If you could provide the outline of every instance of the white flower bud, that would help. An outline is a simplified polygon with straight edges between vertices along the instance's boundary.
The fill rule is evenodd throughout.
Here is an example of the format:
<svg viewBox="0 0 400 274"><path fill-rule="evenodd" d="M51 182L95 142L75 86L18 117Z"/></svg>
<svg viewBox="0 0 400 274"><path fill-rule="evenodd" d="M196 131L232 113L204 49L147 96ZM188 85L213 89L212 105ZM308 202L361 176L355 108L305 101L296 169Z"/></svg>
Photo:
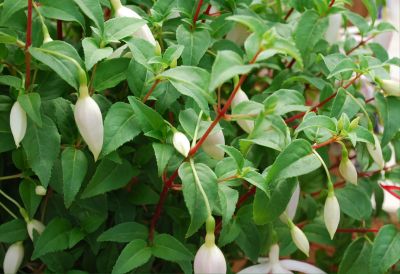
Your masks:
<svg viewBox="0 0 400 274"><path fill-rule="evenodd" d="M147 24L145 24L138 30L132 35L142 39L143 39L149 42L153 45L156 46L156 41L150 29ZM143 18L134 11L126 7L122 6L115 10L115 16L118 17L129 17L133 18L142 19Z"/></svg>
<svg viewBox="0 0 400 274"><path fill-rule="evenodd" d="M33 231L35 230L39 235L45 230L45 225L41 222L35 219L31 219L27 224L27 229L29 236L31 239L32 240L34 239L34 235Z"/></svg>
<svg viewBox="0 0 400 274"><path fill-rule="evenodd" d="M88 95L82 94L78 99L75 106L74 115L77 126L81 135L87 144L90 150L93 154L95 161L96 161L101 151L103 143L103 138L104 132L102 116L100 109L96 102Z"/></svg>
<svg viewBox="0 0 400 274"><path fill-rule="evenodd" d="M247 101L249 101L248 97L244 91L240 89L239 89L236 94L232 101L231 106L232 110L233 109L242 102ZM254 121L250 120L237 120L238 125L247 133L250 133L254 128Z"/></svg>
<svg viewBox="0 0 400 274"><path fill-rule="evenodd" d="M205 150L203 151L213 158L217 160L221 160L224 158L224 154L225 154L224 150L217 145L225 145L225 139L222 130L217 130L219 131L213 132L205 139L205 140L202 145L202 149Z"/></svg>
<svg viewBox="0 0 400 274"><path fill-rule="evenodd" d="M292 220L294 217L295 216L299 200L300 194L300 187L298 182L297 181L296 187L288 204L286 210L288 217Z"/></svg>
<svg viewBox="0 0 400 274"><path fill-rule="evenodd" d="M23 260L24 256L24 248L22 243L21 241L13 244L9 247L5 255L3 265L3 270L5 274L16 274Z"/></svg>
<svg viewBox="0 0 400 274"><path fill-rule="evenodd" d="M13 137L17 148L19 147L20 143L24 137L26 132L27 126L27 116L25 110L23 109L18 101L16 101L13 105L11 109L10 116L10 126Z"/></svg>
<svg viewBox="0 0 400 274"><path fill-rule="evenodd" d="M304 253L308 256L309 256L309 248L310 248L308 239L307 238L303 231L299 228L297 226L293 225L291 228L290 233L291 231L291 236L296 246Z"/></svg>
<svg viewBox="0 0 400 274"><path fill-rule="evenodd" d="M226 263L224 256L222 252L215 244L210 245L212 244L204 243L197 252L195 256L194 263L194 274L203 274L226 273L227 268Z"/></svg>
<svg viewBox="0 0 400 274"><path fill-rule="evenodd" d="M375 145L374 145L367 143L367 149L372 158L378 166L380 170L381 169L384 167L384 161L380 144L380 142L377 136L374 134Z"/></svg>
<svg viewBox="0 0 400 274"><path fill-rule="evenodd" d="M384 94L387 96L400 96L400 81L390 80L380 80L379 83L382 89Z"/></svg>
<svg viewBox="0 0 400 274"><path fill-rule="evenodd" d="M173 136L173 144L176 150L185 157L187 157L189 153L190 149L190 143L188 139L182 132L176 131Z"/></svg>
<svg viewBox="0 0 400 274"><path fill-rule="evenodd" d="M47 191L46 188L42 187L44 186L39 185L35 187L35 191L36 195L41 196L42 196L46 195Z"/></svg>
<svg viewBox="0 0 400 274"><path fill-rule="evenodd" d="M328 194L328 196L325 202L324 211L324 218L325 224L330 235L330 236L332 240L339 224L340 218L340 209L338 201L335 195L333 194Z"/></svg>
<svg viewBox="0 0 400 274"><path fill-rule="evenodd" d="M351 183L356 185L357 183L357 171L353 163L346 157L347 158L342 158L341 163L340 161L339 169L340 173L345 180Z"/></svg>

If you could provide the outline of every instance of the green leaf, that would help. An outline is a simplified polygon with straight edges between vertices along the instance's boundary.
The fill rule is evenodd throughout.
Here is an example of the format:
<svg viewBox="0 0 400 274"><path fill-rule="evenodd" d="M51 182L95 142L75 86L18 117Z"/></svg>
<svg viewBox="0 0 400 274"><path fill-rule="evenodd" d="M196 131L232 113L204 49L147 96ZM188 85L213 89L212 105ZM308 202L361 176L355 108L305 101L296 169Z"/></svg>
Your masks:
<svg viewBox="0 0 400 274"><path fill-rule="evenodd" d="M361 126L358 126L354 131L357 137L357 141L363 142L370 143L374 145L375 143L373 135L369 130ZM352 130L351 132L353 132Z"/></svg>
<svg viewBox="0 0 400 274"><path fill-rule="evenodd" d="M354 117L358 112L360 108L358 104L348 95L344 89L340 88L337 93L333 102L331 110L330 116L339 119L344 112L349 118L350 119Z"/></svg>
<svg viewBox="0 0 400 274"><path fill-rule="evenodd" d="M177 28L176 33L176 37L178 44L184 46L184 49L182 55L183 65L196 66L200 60L206 52L211 42L211 37L208 30L204 30L195 29L194 31L190 31L186 26L182 24Z"/></svg>
<svg viewBox="0 0 400 274"><path fill-rule="evenodd" d="M222 219L223 225L227 224L231 220L236 208L236 204L239 198L238 191L227 186L222 184L218 184L218 193L220 204Z"/></svg>
<svg viewBox="0 0 400 274"><path fill-rule="evenodd" d="M226 18L226 20L229 20L237 22L246 26L253 32L257 33L259 37L260 36L265 32L268 27L268 25L260 18L256 16L240 15L234 15Z"/></svg>
<svg viewBox="0 0 400 274"><path fill-rule="evenodd" d="M71 215L75 217L79 225L84 231L88 233L92 233L96 231L106 220L108 216L108 206L107 199L106 195L98 195L98 196L91 198L77 201L76 203L73 203L69 211Z"/></svg>
<svg viewBox="0 0 400 274"><path fill-rule="evenodd" d="M271 50L277 53L285 54L290 56L295 59L300 68L304 66L303 62L303 58L300 51L299 50L294 44L294 43L284 38L277 37L271 46ZM263 53L261 53L258 59L259 60L263 59L262 58ZM275 55L275 53L273 52L270 54ZM268 51L268 50L264 52L264 53Z"/></svg>
<svg viewBox="0 0 400 274"><path fill-rule="evenodd" d="M63 185L64 203L67 209L71 205L80 189L86 174L88 166L88 162L86 157L84 153L77 149L72 147L68 147L62 152L61 159L63 179Z"/></svg>
<svg viewBox="0 0 400 274"><path fill-rule="evenodd" d="M331 118L327 116L321 115L314 115L316 116L311 115L307 115L303 120L301 124L296 128L295 133L296 134L306 129L310 128L314 128L314 127L327 129L333 133L336 133L337 130L336 125L336 121Z"/></svg>
<svg viewBox="0 0 400 274"><path fill-rule="evenodd" d="M13 87L16 89L20 89L22 86L22 80L17 77L9 75L1 75L0 78L0 84L2 85L6 85L12 87ZM0 43L4 43L2 42L0 40Z"/></svg>
<svg viewBox="0 0 400 274"><path fill-rule="evenodd" d="M9 118L9 116L10 118L9 111L6 113L1 113L0 111L0 152L3 152L15 149L15 144L11 131Z"/></svg>
<svg viewBox="0 0 400 274"><path fill-rule="evenodd" d="M228 146L224 145L220 145L221 148L231 157L235 160L238 169L240 172L243 168L244 164L245 161L243 156L240 151L233 147Z"/></svg>
<svg viewBox="0 0 400 274"><path fill-rule="evenodd" d="M108 57L113 53L113 49L110 47L99 48L98 44L94 38L89 37L82 40L82 44L84 52L85 58L85 65L87 70L90 70L95 64L104 59Z"/></svg>
<svg viewBox="0 0 400 274"><path fill-rule="evenodd" d="M157 163L158 171L158 176L161 176L165 169L168 163L171 158L175 153L175 151L174 147L168 144L165 144L153 143L153 147L155 154Z"/></svg>
<svg viewBox="0 0 400 274"><path fill-rule="evenodd" d="M352 185L346 185L346 187L342 189L335 191L335 194L338 200L340 206L340 210L352 218L358 220L364 220L369 218L371 214L372 210L372 206L369 198L365 191L359 187ZM358 203L354 203L355 200Z"/></svg>
<svg viewBox="0 0 400 274"><path fill-rule="evenodd" d="M135 113L130 105L122 102L118 102L113 104L107 113L104 123L104 143L102 151L102 155L106 155L113 151L117 149L125 143L134 139L141 131L138 122L136 121L136 117Z"/></svg>
<svg viewBox="0 0 400 274"><path fill-rule="evenodd" d="M389 96L385 97L380 94L376 94L376 98L378 102L377 106L381 116L385 125L381 143L382 147L386 146L394 137L400 129L400 124L392 117L400 117L400 99L393 96Z"/></svg>
<svg viewBox="0 0 400 274"><path fill-rule="evenodd" d="M41 112L40 114L41 100L40 95L37 93L29 93L27 94L23 94L19 96L18 97L18 101L21 105L21 106L26 112L29 117L30 118L40 127L42 127Z"/></svg>
<svg viewBox="0 0 400 274"><path fill-rule="evenodd" d="M364 5L367 9L368 11L368 15L371 16L372 22L374 23L377 18L378 12L377 8L377 4L375 0L362 0L362 1Z"/></svg>
<svg viewBox="0 0 400 274"><path fill-rule="evenodd" d="M212 92L218 87L228 80L232 78L237 75L249 73L253 68L258 65L244 65L242 58L235 52L227 50L223 50L218 52L212 67L211 78L210 82L209 91Z"/></svg>
<svg viewBox="0 0 400 274"><path fill-rule="evenodd" d="M134 222L125 222L117 225L105 231L98 237L97 241L103 242L104 241L116 242L123 243L130 242L136 239L141 239L145 240L148 236L148 231L147 227L141 224Z"/></svg>
<svg viewBox="0 0 400 274"><path fill-rule="evenodd" d="M347 18L347 19L351 21L352 24L356 26L359 30L362 36L367 33L369 29L369 25L366 19L361 16L358 14L347 10L343 13Z"/></svg>
<svg viewBox="0 0 400 274"><path fill-rule="evenodd" d="M271 191L269 197L263 192L261 192L257 189L253 205L253 217L256 224L260 225L275 221L285 210L296 187L297 183L297 179L293 178L289 179L283 180L278 180L275 187Z"/></svg>
<svg viewBox="0 0 400 274"><path fill-rule="evenodd" d="M22 142L24 149L26 153L28 162L32 169L38 176L42 185L46 188L49 182L52 168L58 156L60 148L60 136L56 126L52 120L46 116L42 116L43 126L39 127L34 123L28 123L26 134Z"/></svg>
<svg viewBox="0 0 400 274"><path fill-rule="evenodd" d="M355 63L351 58L347 58L340 60L340 62L335 66L333 70L331 70L329 75L328 75L327 79L329 79L338 74L339 74L350 71L354 71L358 69L358 67Z"/></svg>
<svg viewBox="0 0 400 274"><path fill-rule="evenodd" d="M191 222L186 233L186 237L193 235L204 223L208 216L206 205L203 197L195 181L193 172L189 163L185 161L179 168L179 176L182 181L182 189L185 202L191 217ZM200 163L195 165L195 168L202 186L212 209L218 195L218 187L217 178L213 171L207 166L204 164Z"/></svg>
<svg viewBox="0 0 400 274"><path fill-rule="evenodd" d="M0 19L1 25L5 25L12 17L15 13L27 7L27 1L23 0L5 0L3 3L2 11L1 16L1 21Z"/></svg>
<svg viewBox="0 0 400 274"><path fill-rule="evenodd" d="M114 87L118 84L127 78L126 70L127 71L130 61L128 58L116 58L114 59L106 60L98 64L95 77L93 83L94 89L97 91L101 91L110 88Z"/></svg>
<svg viewBox="0 0 400 274"><path fill-rule="evenodd" d="M33 218L40 204L41 200L41 196L36 195L35 191L36 185L34 181L32 180L25 180L25 179L20 182L19 187L19 192L24 205L24 207L28 214L29 218Z"/></svg>
<svg viewBox="0 0 400 274"><path fill-rule="evenodd" d="M108 159L103 159L97 168L95 173L89 182L87 186L83 192L81 198L87 198L92 197L112 190L120 188L124 186L131 180L135 173L131 164L127 160L123 159L122 164L118 164Z"/></svg>
<svg viewBox="0 0 400 274"><path fill-rule="evenodd" d="M172 236L168 234L159 234L154 237L154 243L152 247L152 254L156 257L166 260L174 262L185 261L189 261L193 260L193 255L182 243Z"/></svg>
<svg viewBox="0 0 400 274"><path fill-rule="evenodd" d="M305 99L302 93L296 90L285 89L281 89L276 91L266 99L263 103L267 112L272 113L278 115L283 115L290 112L295 111L306 111L310 108L305 106Z"/></svg>
<svg viewBox="0 0 400 274"><path fill-rule="evenodd" d="M0 43L4 44L8 44L15 45L18 43L18 40L16 36L2 32L0 30ZM5 75L1 77L13 77L11 76ZM20 88L21 86L17 87Z"/></svg>
<svg viewBox="0 0 400 274"><path fill-rule="evenodd" d="M104 39L107 43L112 42L117 42L122 39L126 37L130 36L146 23L143 19L134 18L130 17L116 17L118 18L113 18L106 21L104 25Z"/></svg>
<svg viewBox="0 0 400 274"><path fill-rule="evenodd" d="M151 255L151 248L147 246L147 243L143 240L137 239L130 242L122 251L120 255L117 260L116 264L114 265L112 273L115 274L120 273L124 273L129 272L138 267L146 263L150 259Z"/></svg>
<svg viewBox="0 0 400 274"><path fill-rule="evenodd" d="M59 218L54 218L46 227L44 231L35 242L35 247L32 255L32 259L34 260L42 256L51 252L60 251L69 248L73 247L77 242L75 236L75 232L72 227L69 221L65 219Z"/></svg>
<svg viewBox="0 0 400 274"><path fill-rule="evenodd" d="M0 242L3 243L14 243L18 241L22 241L26 239L28 235L27 233L26 222L21 219L14 219L14 220L7 222L2 223L0 226Z"/></svg>
<svg viewBox="0 0 400 274"><path fill-rule="evenodd" d="M76 5L71 1L61 1L45 0L41 0L40 3L41 4L38 8L40 13L45 17L58 20L67 21L77 22L79 24L84 28L85 26L85 19L81 13Z"/></svg>
<svg viewBox="0 0 400 274"><path fill-rule="evenodd" d="M400 233L394 225L390 224L382 227L379 232L375 240L373 245L371 254L369 264L370 273L385 273L393 264L397 263L400 259Z"/></svg>
<svg viewBox="0 0 400 274"><path fill-rule="evenodd" d="M351 243L347 248L340 263L339 268L338 274L344 274L348 273L357 274L362 274L366 273L366 267L369 263L372 246L365 238L359 238Z"/></svg>
<svg viewBox="0 0 400 274"><path fill-rule="evenodd" d="M209 113L208 102L213 103L214 101L212 94L208 92L208 88L210 79L210 75L207 71L203 69L198 67L184 66L181 66L168 70L159 75L162 78L168 79L175 88L182 94L191 97L207 115Z"/></svg>
<svg viewBox="0 0 400 274"><path fill-rule="evenodd" d="M279 155L276 159L268 173L266 179L267 184L268 184L279 179L282 179L294 177L306 174L320 167L321 164L318 158L313 152L311 145L306 141L302 139L298 139L289 144Z"/></svg>
<svg viewBox="0 0 400 274"><path fill-rule="evenodd" d="M251 184L257 187L257 188L261 190L267 195L269 194L268 191L265 179L262 175L255 171L250 171L246 173L243 175L243 179L244 179Z"/></svg>
<svg viewBox="0 0 400 274"><path fill-rule="evenodd" d="M165 132L166 128L166 126L163 117L157 112L140 101L136 98L131 96L128 97L129 102L135 113L138 117L138 120L144 132L155 131L160 131Z"/></svg>
<svg viewBox="0 0 400 274"><path fill-rule="evenodd" d="M306 59L311 51L312 51L318 40L322 38L328 26L328 20L325 18L321 18L317 12L313 10L308 10L302 14L298 23L296 29L294 33L294 39L297 47L301 53L303 59Z"/></svg>
<svg viewBox="0 0 400 274"><path fill-rule="evenodd" d="M104 24L103 13L99 0L74 0L74 2L78 5L85 15L91 19L100 30L103 30Z"/></svg>

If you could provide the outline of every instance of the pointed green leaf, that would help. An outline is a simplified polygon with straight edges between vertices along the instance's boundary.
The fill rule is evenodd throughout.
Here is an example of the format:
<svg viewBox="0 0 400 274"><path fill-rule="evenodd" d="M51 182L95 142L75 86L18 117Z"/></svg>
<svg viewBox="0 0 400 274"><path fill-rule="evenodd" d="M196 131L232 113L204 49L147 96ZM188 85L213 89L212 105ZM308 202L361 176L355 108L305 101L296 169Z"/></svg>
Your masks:
<svg viewBox="0 0 400 274"><path fill-rule="evenodd" d="M116 274L129 272L138 267L146 263L150 259L151 255L151 248L147 246L147 244L144 240L136 239L129 243L122 251L120 255L117 260L116 264L114 265L112 273Z"/></svg>
<svg viewBox="0 0 400 274"><path fill-rule="evenodd" d="M40 95L37 93L27 93L29 94L25 94L18 96L18 101L21 105L21 106L26 112L29 117L30 118L40 127L42 126L41 113L40 114L41 100Z"/></svg>
<svg viewBox="0 0 400 274"><path fill-rule="evenodd" d="M182 243L172 236L168 234L159 234L154 237L154 244L152 247L152 254L156 257L166 260L174 262L185 261L189 261L193 260L193 255Z"/></svg>
<svg viewBox="0 0 400 274"><path fill-rule="evenodd" d="M183 45L184 49L182 55L183 65L196 66L200 60L206 52L211 42L211 37L208 31L204 29L202 30L197 29L192 31L188 29L185 25L180 25L176 31L176 38L179 45Z"/></svg>

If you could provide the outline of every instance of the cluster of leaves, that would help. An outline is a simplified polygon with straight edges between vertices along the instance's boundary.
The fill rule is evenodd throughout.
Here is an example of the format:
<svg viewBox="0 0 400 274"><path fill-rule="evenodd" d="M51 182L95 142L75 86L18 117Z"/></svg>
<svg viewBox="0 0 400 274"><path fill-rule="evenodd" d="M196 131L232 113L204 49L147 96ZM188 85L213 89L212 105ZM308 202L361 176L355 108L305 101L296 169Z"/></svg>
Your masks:
<svg viewBox="0 0 400 274"><path fill-rule="evenodd" d="M383 226L376 238L371 232L353 240L350 234L340 233L331 240L323 223L322 211L327 192L327 177L313 149L317 148L328 166L336 165L335 157L329 154L330 140L341 140L356 154L359 171L374 175L359 180L358 186L348 185L335 191L342 213L340 228L358 228L391 222L382 210L383 192L378 183L382 179L400 180L400 169L394 168L381 175L376 173L377 168L365 145L375 143L370 120L383 127L381 143L385 160L391 159L394 150L397 163L400 157L400 124L395 120L400 114L400 99L375 93L375 104L368 104L356 80L363 74L372 82L376 77L388 79L391 65L400 66L399 58L391 58L379 43L360 43L349 35L344 41L331 44L324 39L330 15L339 14L356 26L363 40L394 28L386 22L376 23L377 9L373 0L364 1L372 18L371 22L344 8L343 1L277 1L223 0L207 1L185 0L139 0L126 2L146 20L122 17L109 19L110 3L105 0L40 0L32 22L32 46L25 50L27 0L5 0L1 6L0 27L0 175L5 176L18 173L19 179L0 181L1 189L23 205L30 219L41 219L46 226L45 231L32 243L28 241L25 220L11 220L5 211L0 211L0 242L6 244L24 240L26 252L24 267L41 270L44 264L48 273L73 271L126 273L135 269L140 272L191 272L194 254L203 241L202 227L208 215L206 205L189 164L173 147L171 124L193 139L200 112L204 113L196 138L201 138L218 114L220 102L229 97L236 84L237 76L248 76L241 87L251 99L238 105L232 112L231 119L221 119L220 124L226 140L224 159L216 162L200 149L194 156L195 168L208 199L214 216L221 217L217 241L229 262L245 257L252 261L265 254L273 240L278 237L282 255L304 259L291 240L289 228L279 220L298 182L302 192L295 223L305 223L303 229L309 241L329 248L316 251L315 264L327 271L339 268L339 273L364 273L367 264L372 273L382 273L398 261L400 252L400 234L393 225ZM98 161L94 162L75 125L73 110L79 82L77 66L60 54L75 60L90 76L90 90L104 117L104 145ZM11 106L17 99L28 115L28 127L20 148L15 147L9 120ZM160 47L131 35L146 23L151 29ZM243 115L254 120L254 128L250 134L245 133L232 121ZM43 17L54 41L43 44L43 31L39 14ZM27 74L25 58L31 54L32 82L26 87ZM179 176L166 190L164 185L170 175L178 172ZM36 196L35 189L39 184L47 189L46 196ZM209 3L218 8L217 16L206 11ZM306 101L323 102L318 109L309 107ZM56 20L62 24L64 37L58 36ZM2 196L1 201L5 207L16 208ZM373 210L370 200L373 195L376 205ZM7 246L1 245L0 259ZM162 215L151 224L160 209ZM293 13L285 20L285 15L290 9Z"/></svg>

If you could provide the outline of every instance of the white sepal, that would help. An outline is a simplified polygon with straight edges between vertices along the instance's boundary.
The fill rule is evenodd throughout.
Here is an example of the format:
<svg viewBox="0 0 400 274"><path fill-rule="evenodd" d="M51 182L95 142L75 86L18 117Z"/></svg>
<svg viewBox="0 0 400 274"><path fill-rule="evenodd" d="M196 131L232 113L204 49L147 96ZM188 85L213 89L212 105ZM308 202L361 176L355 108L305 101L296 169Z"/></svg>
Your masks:
<svg viewBox="0 0 400 274"><path fill-rule="evenodd" d="M304 253L308 256L309 256L309 248L310 248L308 239L307 238L303 231L299 228L297 226L293 225L291 228L291 236L296 246Z"/></svg>
<svg viewBox="0 0 400 274"><path fill-rule="evenodd" d="M226 261L224 256L221 250L214 244L210 245L211 244L204 243L197 252L195 256L194 263L194 274L203 274L226 273L227 268L226 265Z"/></svg>
<svg viewBox="0 0 400 274"><path fill-rule="evenodd" d="M378 165L379 169L383 169L385 163L383 158L382 151L379 139L378 138L375 134L373 134L375 142L375 145L373 145L369 143L367 143L367 149L372 158L377 165Z"/></svg>
<svg viewBox="0 0 400 274"><path fill-rule="evenodd" d="M225 154L224 150L217 145L225 145L225 139L222 130L217 130L219 131L212 132L205 140L202 145L202 149L205 150L203 151L213 158L217 160L221 160L224 158L224 154Z"/></svg>
<svg viewBox="0 0 400 274"><path fill-rule="evenodd" d="M27 228L28 234L31 240L33 240L34 232L33 233L34 229L39 235L45 230L45 225L41 222L35 219L31 219L27 224Z"/></svg>
<svg viewBox="0 0 400 274"><path fill-rule="evenodd" d="M333 194L328 194L328 196L325 202L324 211L324 219L326 227L330 235L330 236L332 240L334 236L339 224L340 220L340 207L337 199L335 195Z"/></svg>
<svg viewBox="0 0 400 274"><path fill-rule="evenodd" d="M347 157L342 159L340 163L339 168L340 173L345 180L353 184L357 185L357 171L354 165L351 160L350 161Z"/></svg>
<svg viewBox="0 0 400 274"><path fill-rule="evenodd" d="M27 116L25 110L23 109L18 101L16 101L13 105L11 109L10 116L10 126L13 137L17 148L19 147L20 143L24 137L26 132L27 126Z"/></svg>
<svg viewBox="0 0 400 274"><path fill-rule="evenodd" d="M288 216L292 221L296 213L299 200L300 196L300 187L298 182L297 181L296 186L295 191L294 191L288 204L286 210L286 212Z"/></svg>
<svg viewBox="0 0 400 274"><path fill-rule="evenodd" d="M78 99L75 106L74 113L75 120L80 133L84 140L87 144L94 157L95 161L97 160L102 148L103 144L104 131L103 124L102 114L99 107L95 101L88 95L82 94Z"/></svg>
<svg viewBox="0 0 400 274"><path fill-rule="evenodd" d="M145 24L132 35L142 39L143 39L149 42L154 46L156 46L156 41L150 29L147 24ZM118 17L129 17L133 18L142 19L142 17L134 11L124 6L119 7L115 12L115 16Z"/></svg>
<svg viewBox="0 0 400 274"><path fill-rule="evenodd" d="M400 81L390 80L380 80L379 83L382 89L384 94L387 96L400 96Z"/></svg>
<svg viewBox="0 0 400 274"><path fill-rule="evenodd" d="M249 101L247 94L241 89L239 89L236 94L232 101L231 106L232 110L233 109L242 102ZM242 119L238 119L237 122L240 127L247 133L251 133L254 128L254 121L250 120Z"/></svg>
<svg viewBox="0 0 400 274"><path fill-rule="evenodd" d="M189 153L190 149L190 143L188 139L182 132L176 131L173 136L173 144L176 150L185 157L187 157Z"/></svg>
<svg viewBox="0 0 400 274"><path fill-rule="evenodd" d="M4 258L3 266L3 270L5 274L13 274L17 273L20 266L23 260L24 256L24 249L23 245L21 241L20 241L13 244L8 248Z"/></svg>

